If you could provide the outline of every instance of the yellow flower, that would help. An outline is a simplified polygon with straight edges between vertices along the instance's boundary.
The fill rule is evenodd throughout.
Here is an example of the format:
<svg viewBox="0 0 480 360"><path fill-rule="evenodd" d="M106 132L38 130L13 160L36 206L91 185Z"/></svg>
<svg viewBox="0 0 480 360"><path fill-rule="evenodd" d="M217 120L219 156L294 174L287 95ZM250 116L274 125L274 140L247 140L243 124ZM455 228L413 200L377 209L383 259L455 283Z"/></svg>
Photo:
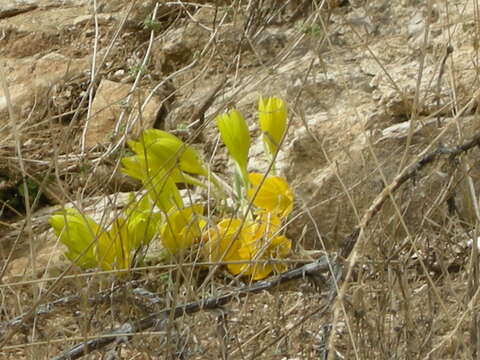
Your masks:
<svg viewBox="0 0 480 360"><path fill-rule="evenodd" d="M71 262L75 261L77 265L83 268L90 268L96 266L96 259L94 253L94 248L93 244L100 230L99 226L89 217L83 215L75 209L67 209L63 212L57 213L51 216L49 222L58 238L68 249L65 255Z"/></svg>
<svg viewBox="0 0 480 360"><path fill-rule="evenodd" d="M136 155L145 158L144 162L155 174L158 170L169 171L178 168L179 170L198 175L207 176L207 171L199 157L198 153L191 147L185 144L177 137L164 131L153 129L144 131L139 141L129 141L128 145Z"/></svg>
<svg viewBox="0 0 480 360"><path fill-rule="evenodd" d="M150 182L144 184L149 196L157 206L165 212L167 212L173 208L179 208L183 207L183 201L173 178L167 174L163 172L158 172L155 177L152 178Z"/></svg>
<svg viewBox="0 0 480 360"><path fill-rule="evenodd" d="M188 181L183 180L184 177L179 168L171 166L169 167L165 166L165 162L155 156L151 155L147 157L143 155L136 155L122 158L121 162L123 166L122 172L136 179L140 180L145 184L147 184L160 174L163 175L168 173L169 177L173 178L176 183L182 182L185 183Z"/></svg>
<svg viewBox="0 0 480 360"><path fill-rule="evenodd" d="M217 224L217 226L213 228L209 228L203 236L204 246L202 250L205 257L209 262L216 262L241 260L238 254L238 250L241 245L240 239L241 235L238 231L242 221L236 218L225 218ZM228 267L233 266L235 269L235 265L229 264Z"/></svg>
<svg viewBox="0 0 480 360"><path fill-rule="evenodd" d="M101 232L94 250L98 264L103 270L114 270L129 269L133 264L134 257L140 248L149 244L153 237L155 236L160 218L160 214L147 213L137 208L126 213L127 217L119 217L115 219L110 230Z"/></svg>
<svg viewBox="0 0 480 360"><path fill-rule="evenodd" d="M260 127L262 131L264 144L271 155L275 154L282 138L286 130L287 110L284 101L275 97L271 97L266 99L260 98L258 106L259 110L259 117Z"/></svg>
<svg viewBox="0 0 480 360"><path fill-rule="evenodd" d="M207 176L208 174L201 161L197 152L191 147L184 144L180 139L162 138L151 145L150 150L152 155L162 162L163 168L168 171L178 165L179 169L188 173Z"/></svg>
<svg viewBox="0 0 480 360"><path fill-rule="evenodd" d="M242 115L236 109L232 109L230 112L217 116L216 123L221 136L222 140L226 146L231 157L236 162L245 184L247 180L247 173L248 155L250 144L250 134L246 123Z"/></svg>
<svg viewBox="0 0 480 360"><path fill-rule="evenodd" d="M293 202L294 198L293 193L285 179L277 176L270 176L265 179L253 202L254 205L265 212L271 213L283 218L289 215L293 208ZM248 198L252 200L264 176L264 175L257 173L249 173L249 180L252 186L247 193Z"/></svg>
<svg viewBox="0 0 480 360"><path fill-rule="evenodd" d="M200 186L205 185L185 172L207 176L207 171L204 167L198 155L194 149L186 145L179 139L175 136L163 131L154 129L144 131L139 141L129 141L128 145L137 155L122 158L122 171L126 174L141 181L151 197L156 203L161 208L166 212L174 206L184 207L175 183L183 183Z"/></svg>
<svg viewBox="0 0 480 360"><path fill-rule="evenodd" d="M260 280L265 278L270 275L273 271L280 273L286 270L286 265L281 263L276 263L272 264L257 262L259 260L277 259L285 258L289 253L291 249L291 241L283 235L277 235L281 225L280 218L270 215L261 215L257 220L254 226L247 227L245 231L249 233L242 236L242 246L238 249L239 258L246 260L252 260L252 263L244 265L237 269L238 273L249 276L254 280Z"/></svg>
<svg viewBox="0 0 480 360"><path fill-rule="evenodd" d="M143 181L147 176L147 172L145 164L146 162L144 157L136 155L122 158L121 160L122 166L123 164L122 172L135 179Z"/></svg>
<svg viewBox="0 0 480 360"><path fill-rule="evenodd" d="M289 253L291 246L291 241L281 234L280 236L273 237L265 249L260 251L253 240L250 244L246 244L239 249L240 258L247 260L251 260L252 264L243 265L239 268L238 273L241 273L246 276L250 276L254 280L261 280L269 276L272 272L281 273L287 270L287 265L280 263L266 263L256 262L257 260L264 261L269 259L273 259L277 260L285 257Z"/></svg>
<svg viewBox="0 0 480 360"><path fill-rule="evenodd" d="M279 263L273 264L259 263L255 261L264 261L272 258L277 259L285 258L291 250L291 242L284 235L277 235L281 225L280 218L269 215L262 215L257 218L257 221L246 221L240 231L241 219L232 219L228 218L221 221L215 228L209 228L203 237L205 244L203 248L203 253L208 261L217 262L225 261L226 262L243 261L243 263L237 263L227 264L228 271L234 275L250 276L254 280L259 280L265 278L274 271L279 272L285 271L286 265Z"/></svg>
<svg viewBox="0 0 480 360"><path fill-rule="evenodd" d="M131 198L131 203L125 211L127 231L128 236L131 240L133 249L148 245L156 234L158 226L161 220L162 213L154 212L154 207L148 196L144 196L140 201L134 201L133 196Z"/></svg>
<svg viewBox="0 0 480 360"><path fill-rule="evenodd" d="M124 218L119 218L114 221L110 230L102 232L99 237L95 249L95 254L97 258L98 264L103 270L117 270L130 268L132 258L133 242L131 238L129 238L127 225Z"/></svg>
<svg viewBox="0 0 480 360"><path fill-rule="evenodd" d="M148 203L148 199L145 199L130 205L125 212L126 218L120 217L115 220L110 230L103 229L92 219L73 209L68 209L63 213L54 215L49 219L50 224L54 229L61 242L67 246L66 257L83 268L100 267L105 270L122 269L128 269L132 264L133 257L140 247L148 245L156 233L161 214L153 213L152 205ZM75 260L82 254L81 258Z"/></svg>
<svg viewBox="0 0 480 360"><path fill-rule="evenodd" d="M158 164L159 161L152 157L147 168L147 163L144 157L136 155L128 157L122 158L122 171L126 174L136 179L141 180L150 197L154 200L157 205L166 212L175 205L180 208L184 206L175 183L181 183L199 186L206 186L193 177L185 173L181 172L178 168L174 168L168 173L162 169L162 165Z"/></svg>
<svg viewBox="0 0 480 360"><path fill-rule="evenodd" d="M129 209L125 212L126 217L119 217L115 219L110 230L101 232L94 250L98 264L103 270L114 270L129 269L133 264L133 260L139 249L144 246L148 245L157 232L157 228L161 218L160 214L153 213L152 209L148 210L145 209L147 198L139 203L132 204Z"/></svg>
<svg viewBox="0 0 480 360"><path fill-rule="evenodd" d="M201 232L206 223L201 217L203 213L203 205L194 205L179 210L173 209L167 214L166 222L160 228L160 238L164 247L168 250L170 254L176 254L187 249L193 245L197 239L201 238Z"/></svg>

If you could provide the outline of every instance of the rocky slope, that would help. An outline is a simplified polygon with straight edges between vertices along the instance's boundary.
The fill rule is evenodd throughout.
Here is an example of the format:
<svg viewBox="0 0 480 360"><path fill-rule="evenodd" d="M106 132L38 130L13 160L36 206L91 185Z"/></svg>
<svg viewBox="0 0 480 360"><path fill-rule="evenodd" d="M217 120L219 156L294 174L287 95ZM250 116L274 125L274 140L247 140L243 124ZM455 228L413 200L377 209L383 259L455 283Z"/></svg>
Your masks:
<svg viewBox="0 0 480 360"><path fill-rule="evenodd" d="M257 97L264 94L284 97L290 108L289 131L278 166L295 189L297 202L287 235L296 242L296 249L336 252L384 188L423 151L455 147L471 138L480 129L477 114L478 78L478 19L471 1L433 1L426 4L413 1L293 1L223 2L89 1L19 0L0 3L0 61L10 92L0 88L0 238L5 286L1 288L3 317L9 321L31 305L30 294L40 294L48 282L26 289L15 288L16 302L6 286L14 282L53 276L67 264L47 225L48 215L70 201L92 213L99 212L113 203L121 204L121 193L139 188L117 171L125 140L136 137L143 128L155 127L169 130L188 140L190 126L204 117L205 127L194 145L208 157L214 152L216 140L213 120L215 115L233 105L246 114L252 130L258 136L255 115ZM431 351L443 358L467 358L474 350L466 336L474 332L469 326L472 270L469 260L472 232L478 219L471 197L479 188L478 149L458 159L441 158L426 167L391 196L366 230L367 241L361 252L335 341L337 352L350 359L357 350L361 358L424 357ZM207 343L216 333L201 334L202 325L215 326L206 314L182 322L178 334L189 334L185 341L193 358L200 358L208 352L220 353L225 345L236 359L265 347L266 358L318 357L328 320L306 316L301 330L302 309L314 310L316 300L294 288L281 292L280 300L270 293L253 296L244 303L232 305L233 333L246 344ZM98 334L103 325L83 327L66 311L38 326L44 335L30 335L37 341L52 337ZM38 195L32 216L24 222L22 167L29 180L31 193ZM155 340L146 340L121 351L154 355ZM260 144L251 149L252 169L265 170ZM30 350L21 347L27 340L18 335L5 355L17 351L28 356ZM67 342L34 347L51 356L66 347ZM216 169L225 170L225 152L211 163ZM262 309L276 309L281 316L270 322L272 315ZM74 285L66 283L64 293L76 291ZM63 332L53 325L58 324L68 329ZM292 327L292 336L281 337ZM463 323L454 320L464 315Z"/></svg>

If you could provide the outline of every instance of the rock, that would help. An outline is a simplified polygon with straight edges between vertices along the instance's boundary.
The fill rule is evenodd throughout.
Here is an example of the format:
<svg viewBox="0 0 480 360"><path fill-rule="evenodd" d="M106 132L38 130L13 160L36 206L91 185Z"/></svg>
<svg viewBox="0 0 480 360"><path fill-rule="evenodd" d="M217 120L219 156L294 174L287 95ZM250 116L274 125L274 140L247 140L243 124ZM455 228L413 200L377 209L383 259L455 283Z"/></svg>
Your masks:
<svg viewBox="0 0 480 360"><path fill-rule="evenodd" d="M18 30L23 31L29 30L42 32L48 29L53 29L57 26L62 26L69 25L69 20L73 17L78 16L82 13L88 14L88 8L84 5L88 5L89 0L71 0L67 1L47 0L10 0L0 2L0 20L6 19L11 24L15 24ZM42 10L40 11L32 11L34 10Z"/></svg>
<svg viewBox="0 0 480 360"><path fill-rule="evenodd" d="M154 126L157 116L162 104L162 99L154 95L141 111L141 115L139 117L140 108L149 94L143 89L135 90L128 105L127 101L132 85L119 83L108 80L102 80L97 90L92 106L90 119L88 119L88 128L86 138L86 146L91 147L111 141L112 136L123 133L122 126L124 129L128 121L132 121L137 118L130 133L132 136L137 137L143 129L150 128ZM125 116L121 125L117 123L121 118L123 112L130 116ZM128 125L129 130L131 125Z"/></svg>
<svg viewBox="0 0 480 360"><path fill-rule="evenodd" d="M11 0L4 2L0 3L0 19L17 15L37 8L39 1L33 0L27 1L29 0Z"/></svg>
<svg viewBox="0 0 480 360"><path fill-rule="evenodd" d="M10 95L12 107L19 117L27 114L38 101L46 105L47 97L48 92L58 83L80 75L87 68L89 59L72 59L57 53L50 53L40 58L12 59L0 59L0 61L5 62ZM7 136L9 131L8 125L8 111L6 99L3 89L0 89L0 134L4 131L2 136Z"/></svg>
<svg viewBox="0 0 480 360"><path fill-rule="evenodd" d="M78 1L74 2L69 2L72 7L66 6L60 6L59 1L53 2L36 2L35 6L39 6L35 10L22 12L7 18L0 17L0 36L2 43L0 47L0 56L20 58L18 57L28 57L59 50L64 45L64 41L68 39L70 33L74 27L73 21L77 18L84 16L92 18L88 6L81 6L82 2Z"/></svg>
<svg viewBox="0 0 480 360"><path fill-rule="evenodd" d="M91 15L81 15L83 16L79 16L73 20L72 25L75 26L82 26L88 23L92 23L93 24L95 20L93 16ZM98 14L97 19L98 24L101 25L105 25L110 23L115 20L115 16L114 18L111 14Z"/></svg>

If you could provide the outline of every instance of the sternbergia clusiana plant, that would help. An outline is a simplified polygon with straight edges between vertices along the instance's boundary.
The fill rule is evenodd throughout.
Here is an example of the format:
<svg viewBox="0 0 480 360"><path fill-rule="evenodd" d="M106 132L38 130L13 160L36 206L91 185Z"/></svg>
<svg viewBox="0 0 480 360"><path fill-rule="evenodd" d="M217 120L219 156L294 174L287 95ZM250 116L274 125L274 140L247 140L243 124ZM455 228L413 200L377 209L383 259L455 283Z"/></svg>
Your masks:
<svg viewBox="0 0 480 360"><path fill-rule="evenodd" d="M234 200L239 204L240 213L228 214L228 207L212 214L204 214L205 206L199 203L186 206L177 184L207 188L210 181L216 189L221 187L208 169L196 150L175 136L164 131L153 129L145 130L138 140L127 142L134 155L121 159L124 173L142 182L145 193L140 200L132 200L121 216L117 217L109 226L102 226L77 210L68 209L51 216L50 223L60 240L67 248L66 257L82 268L100 267L105 270L115 270L128 269L134 266L134 259L141 260L138 255L157 237L167 256L163 259L171 257L181 258L197 247L206 262L226 263L226 268L232 275L247 276L254 280L263 279L272 273L285 271L286 265L281 262L291 251L291 242L284 234L285 221L293 208L293 194L286 180L281 177L248 172L249 152L251 141L247 123L241 113L234 108L216 117L216 124L221 137L235 166L234 179L237 190ZM273 160L286 130L287 111L283 100L274 97L259 99L259 121L266 153ZM218 206L222 206L226 203L221 201Z"/></svg>
<svg viewBox="0 0 480 360"><path fill-rule="evenodd" d="M135 155L128 157L122 158L123 172L132 177L141 180L150 197L154 200L159 207L166 212L172 207L182 207L183 203L176 185L178 183L185 183L195 185L203 185L201 181L191 176L191 174L203 176L207 176L208 172L205 167L198 154L193 148L185 144L177 137L164 131L153 129L149 129L144 131L139 141L129 141L128 144Z"/></svg>
<svg viewBox="0 0 480 360"><path fill-rule="evenodd" d="M243 117L237 110L233 110L228 113L217 117L217 126L231 157L239 168L242 175L244 187L243 197L252 202L254 213L245 213L243 219L234 217L223 219L215 226L209 228L203 238L205 243L204 252L209 261L228 262L227 268L231 274L249 276L255 281L266 277L273 271L282 272L286 267L280 263L269 264L268 260L273 258L280 259L287 256L291 248L291 241L282 234L282 221L291 213L293 206L293 194L284 178L278 177L265 177L261 174L255 173L247 174L248 154L250 139L247 126ZM272 160L286 131L287 112L284 102L280 99L274 98L260 99L259 104L259 119L266 151Z"/></svg>
<svg viewBox="0 0 480 360"><path fill-rule="evenodd" d="M122 216L116 218L109 229L103 228L91 218L74 209L67 209L52 216L49 221L59 239L67 248L66 257L82 268L100 267L105 270L116 270L129 269L132 264L133 258L140 248L147 246L156 233L160 218L158 213L154 213L147 197L126 208Z"/></svg>

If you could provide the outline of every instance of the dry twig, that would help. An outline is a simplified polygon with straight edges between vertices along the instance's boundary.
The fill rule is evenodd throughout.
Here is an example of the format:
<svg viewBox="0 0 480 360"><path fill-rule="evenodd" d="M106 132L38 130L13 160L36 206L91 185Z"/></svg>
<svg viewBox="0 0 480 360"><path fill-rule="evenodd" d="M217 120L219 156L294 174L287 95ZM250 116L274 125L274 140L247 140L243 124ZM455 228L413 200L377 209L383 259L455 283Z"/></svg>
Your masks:
<svg viewBox="0 0 480 360"><path fill-rule="evenodd" d="M171 318L175 319L185 315L193 314L200 311L215 309L230 302L231 300L243 297L249 294L256 293L273 288L289 281L310 277L314 278L322 272L328 271L330 264L336 261L325 256L318 260L293 270L284 273L275 278L259 282L254 285L241 288L221 296L208 298L198 301L182 305L169 309L154 313L138 321L125 323L114 332L86 342L77 344L61 355L54 358L56 360L65 360L76 359L92 351L100 349L113 342L124 341L125 336L136 332L140 332L150 328L160 329L164 327L164 322Z"/></svg>

